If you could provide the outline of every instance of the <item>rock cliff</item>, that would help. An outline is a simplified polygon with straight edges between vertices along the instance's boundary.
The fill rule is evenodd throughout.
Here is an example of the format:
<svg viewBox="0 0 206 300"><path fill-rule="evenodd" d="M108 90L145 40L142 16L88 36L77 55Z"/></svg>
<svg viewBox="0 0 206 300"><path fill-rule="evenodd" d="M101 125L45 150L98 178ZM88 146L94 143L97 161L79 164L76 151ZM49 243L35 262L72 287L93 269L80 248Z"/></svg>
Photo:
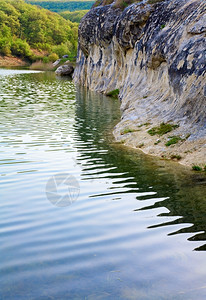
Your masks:
<svg viewBox="0 0 206 300"><path fill-rule="evenodd" d="M122 119L113 132L117 141L121 141L128 145L139 148L149 154L170 158L178 159L184 164L198 164L202 166L206 164L206 35L206 4L204 0L181 0L153 1L149 0L131 4L123 10L114 3L105 6L101 5L93 8L83 18L79 27L79 46L77 64L74 75L74 81L89 88L106 94L114 90L119 90L119 98L121 102ZM163 124L170 125L172 132L167 131L159 133L157 129Z"/></svg>

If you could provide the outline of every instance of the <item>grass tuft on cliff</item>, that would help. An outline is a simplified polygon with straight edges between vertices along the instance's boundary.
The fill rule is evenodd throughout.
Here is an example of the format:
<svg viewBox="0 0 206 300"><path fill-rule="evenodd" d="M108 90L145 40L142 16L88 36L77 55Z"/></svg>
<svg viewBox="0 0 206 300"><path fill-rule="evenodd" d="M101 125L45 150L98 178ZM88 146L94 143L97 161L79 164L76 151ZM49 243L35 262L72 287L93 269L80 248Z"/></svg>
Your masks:
<svg viewBox="0 0 206 300"><path fill-rule="evenodd" d="M201 167L197 165L193 165L192 168L192 170L197 171L202 171L202 168Z"/></svg>
<svg viewBox="0 0 206 300"><path fill-rule="evenodd" d="M166 133L170 132L176 128L177 128L180 126L175 124L165 123L164 122L159 125L159 126L151 128L152 129L148 130L148 133L152 136L156 135L156 134L161 136L162 135L166 134Z"/></svg>
<svg viewBox="0 0 206 300"><path fill-rule="evenodd" d="M113 90L107 93L106 96L109 96L117 99L119 94L119 89L114 89L116 90Z"/></svg>
<svg viewBox="0 0 206 300"><path fill-rule="evenodd" d="M171 136L173 137L169 137L169 141L168 141L164 144L168 147L171 145L176 144L183 139L179 136Z"/></svg>

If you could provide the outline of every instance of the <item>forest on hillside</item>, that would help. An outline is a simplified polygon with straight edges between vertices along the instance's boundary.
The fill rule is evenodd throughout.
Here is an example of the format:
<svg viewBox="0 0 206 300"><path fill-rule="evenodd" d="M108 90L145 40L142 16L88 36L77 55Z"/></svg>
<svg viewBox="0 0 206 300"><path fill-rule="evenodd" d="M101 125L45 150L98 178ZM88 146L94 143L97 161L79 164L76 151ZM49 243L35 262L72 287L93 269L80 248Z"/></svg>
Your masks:
<svg viewBox="0 0 206 300"><path fill-rule="evenodd" d="M53 54L55 57L67 54L75 56L77 49L78 25L77 23L73 23L65 19L58 14L26 3L22 0L0 0L0 54L7 56L12 55L25 58L31 60L35 60L36 58L32 49L43 50L49 54Z"/></svg>
<svg viewBox="0 0 206 300"><path fill-rule="evenodd" d="M78 0L74 1L62 0L26 0L26 2L31 4L34 5L38 5L44 8L54 12L70 11L83 10L88 10L91 8L95 1L83 0L85 1Z"/></svg>
<svg viewBox="0 0 206 300"><path fill-rule="evenodd" d="M82 18L89 10L81 10L77 11L64 11L60 13L59 14L66 19L72 21L70 22L75 22L80 23L80 22Z"/></svg>

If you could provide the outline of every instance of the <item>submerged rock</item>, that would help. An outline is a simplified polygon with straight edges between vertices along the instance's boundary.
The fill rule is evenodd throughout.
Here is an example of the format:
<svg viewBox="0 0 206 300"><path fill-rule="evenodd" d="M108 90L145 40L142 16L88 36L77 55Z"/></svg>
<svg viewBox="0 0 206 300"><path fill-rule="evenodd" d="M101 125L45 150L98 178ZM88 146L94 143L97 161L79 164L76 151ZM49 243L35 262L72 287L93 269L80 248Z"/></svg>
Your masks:
<svg viewBox="0 0 206 300"><path fill-rule="evenodd" d="M74 71L74 69L72 65L64 64L66 65L63 65L57 68L56 72L55 70L56 75L61 76L72 76L72 75Z"/></svg>
<svg viewBox="0 0 206 300"><path fill-rule="evenodd" d="M148 0L130 5L122 11L113 3L109 5L92 8L83 18L79 27L79 47L77 61L77 66L74 73L74 81L97 91L107 94L111 91L119 89L119 97L121 101L122 119L115 129L115 136L118 140L122 137L121 132L127 127L138 128L141 124L150 123L151 127L162 122L171 122L179 125L177 134L183 136L189 136L188 140L195 143L200 138L202 142L197 151L202 151L204 157L206 151L205 147L206 141L206 22L206 2L201 0L182 0L152 1ZM133 136L126 140L128 145L135 146L139 142L137 134L129 134ZM151 152L156 155L156 149L161 146L148 145L150 150L146 151L146 146L142 147L145 152ZM195 151L187 147L187 153Z"/></svg>

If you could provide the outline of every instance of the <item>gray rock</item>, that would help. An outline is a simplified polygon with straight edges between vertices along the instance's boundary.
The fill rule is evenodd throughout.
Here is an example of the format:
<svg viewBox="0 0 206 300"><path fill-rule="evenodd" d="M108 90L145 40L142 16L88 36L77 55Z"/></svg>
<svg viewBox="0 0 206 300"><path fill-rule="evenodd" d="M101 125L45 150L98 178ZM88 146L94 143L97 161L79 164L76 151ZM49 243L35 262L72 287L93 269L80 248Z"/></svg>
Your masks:
<svg viewBox="0 0 206 300"><path fill-rule="evenodd" d="M122 11L118 8L114 8L114 4L92 8L83 18L79 27L79 46L76 69L73 76L74 81L100 92L107 93L112 90L119 89L121 102L122 120L134 120L134 123L150 119L155 123L172 121L183 125L185 129L192 130L194 136L206 135L206 55L205 19L206 3L201 0L170 0L151 4L147 1L132 4Z"/></svg>
<svg viewBox="0 0 206 300"><path fill-rule="evenodd" d="M83 18L79 26L79 46L85 56L88 56L90 50L90 46L94 44L102 46L108 45L112 40L115 28L116 22L119 16L123 12L119 9L114 9L111 5L107 5L103 7L102 6L94 8L87 13Z"/></svg>
<svg viewBox="0 0 206 300"><path fill-rule="evenodd" d="M195 34L200 34L204 32L206 32L206 11L205 14L201 16L200 17L195 24L191 24L193 25L189 28L188 33Z"/></svg>
<svg viewBox="0 0 206 300"><path fill-rule="evenodd" d="M56 75L61 76L72 76L72 75L74 71L74 70L73 66L66 64L67 65L63 65L57 68L56 72L55 70Z"/></svg>
<svg viewBox="0 0 206 300"><path fill-rule="evenodd" d="M61 61L61 59L56 60L53 64L52 63L53 67L56 67Z"/></svg>
<svg viewBox="0 0 206 300"><path fill-rule="evenodd" d="M143 29L152 11L154 11L154 7L141 3L135 3L130 6L126 8L123 12L121 16L118 20L116 24L115 33L115 35L119 44L122 48L127 49L134 48L134 46L137 40L141 38L143 33Z"/></svg>

